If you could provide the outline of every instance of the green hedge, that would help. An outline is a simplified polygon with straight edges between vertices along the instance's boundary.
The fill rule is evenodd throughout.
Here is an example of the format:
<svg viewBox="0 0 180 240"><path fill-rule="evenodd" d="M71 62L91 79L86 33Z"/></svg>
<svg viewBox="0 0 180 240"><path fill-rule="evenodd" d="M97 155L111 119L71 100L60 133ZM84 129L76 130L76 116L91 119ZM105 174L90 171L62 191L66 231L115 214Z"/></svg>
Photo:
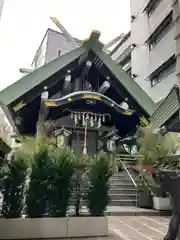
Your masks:
<svg viewBox="0 0 180 240"><path fill-rule="evenodd" d="M3 204L2 213L4 217L15 218L21 217L23 209L26 209L26 216L32 218L37 218L46 216L55 217L65 217L67 214L68 208L71 203L71 198L73 197L75 201L75 215L79 217L81 208L81 201L84 199L91 216L103 216L109 201L109 197L108 193L109 187L109 179L112 174L112 166L111 161L108 155L104 153L100 153L99 155L92 157L76 155L73 151L67 148L57 148L56 145L43 143L37 145L32 149L31 154L22 154L14 153L14 154L10 162L4 166L5 171L1 175L1 183L3 198Z"/></svg>

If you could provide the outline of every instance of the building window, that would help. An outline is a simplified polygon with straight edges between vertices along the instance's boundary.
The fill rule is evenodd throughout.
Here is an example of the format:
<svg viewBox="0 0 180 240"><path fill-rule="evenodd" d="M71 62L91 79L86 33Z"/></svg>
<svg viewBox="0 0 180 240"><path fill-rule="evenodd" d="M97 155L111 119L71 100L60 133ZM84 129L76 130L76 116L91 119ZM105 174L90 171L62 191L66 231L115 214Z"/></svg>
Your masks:
<svg viewBox="0 0 180 240"><path fill-rule="evenodd" d="M147 42L149 45L149 49L151 50L156 46L158 42L160 42L163 37L168 33L172 26L173 18L173 12L171 12L163 21L154 32L149 38L147 41Z"/></svg>
<svg viewBox="0 0 180 240"><path fill-rule="evenodd" d="M126 71L129 75L130 76L132 76L132 68L131 67Z"/></svg>
<svg viewBox="0 0 180 240"><path fill-rule="evenodd" d="M146 6L144 10L144 12L146 12L149 18L158 6L160 4L161 0L149 0L149 1Z"/></svg>
<svg viewBox="0 0 180 240"><path fill-rule="evenodd" d="M123 68L130 63L131 63L131 54L128 54L124 59L123 57L123 61L122 59L118 64L119 65Z"/></svg>
<svg viewBox="0 0 180 240"><path fill-rule="evenodd" d="M58 50L58 57L62 56L61 55L61 50Z"/></svg>
<svg viewBox="0 0 180 240"><path fill-rule="evenodd" d="M121 66L121 68L125 71L131 76L131 54L130 54L126 56L123 60L118 63L119 66Z"/></svg>
<svg viewBox="0 0 180 240"><path fill-rule="evenodd" d="M151 87L153 87L167 77L173 72L175 71L176 67L176 59L174 54L171 58L170 58L163 64L151 74L149 78L151 83Z"/></svg>

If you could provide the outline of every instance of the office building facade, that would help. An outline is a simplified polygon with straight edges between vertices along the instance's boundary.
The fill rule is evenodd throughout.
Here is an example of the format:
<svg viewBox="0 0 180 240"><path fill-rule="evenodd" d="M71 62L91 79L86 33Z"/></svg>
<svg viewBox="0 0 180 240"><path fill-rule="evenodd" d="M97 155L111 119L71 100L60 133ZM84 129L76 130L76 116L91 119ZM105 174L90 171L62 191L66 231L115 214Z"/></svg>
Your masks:
<svg viewBox="0 0 180 240"><path fill-rule="evenodd" d="M112 58L120 65L122 66L124 70L129 72L134 80L142 87L155 102L158 102L166 96L174 84L177 84L176 69L176 50L177 46L175 36L176 23L174 21L175 6L172 4L172 0L139 0L137 1L131 0L131 31L124 37L124 41L121 41L111 53Z"/></svg>

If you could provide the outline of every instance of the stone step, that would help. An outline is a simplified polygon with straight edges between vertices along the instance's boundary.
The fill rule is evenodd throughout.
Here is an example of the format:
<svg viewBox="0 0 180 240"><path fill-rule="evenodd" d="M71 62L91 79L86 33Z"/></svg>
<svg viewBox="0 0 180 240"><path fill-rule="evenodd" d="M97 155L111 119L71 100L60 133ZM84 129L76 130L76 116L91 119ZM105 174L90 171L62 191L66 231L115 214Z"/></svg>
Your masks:
<svg viewBox="0 0 180 240"><path fill-rule="evenodd" d="M125 171L120 171L122 172L118 172L114 174L113 175L111 178L118 178L124 176L128 176L128 173ZM130 170L128 170L131 175L131 176L135 177L139 176L133 172L133 171L129 169Z"/></svg>
<svg viewBox="0 0 180 240"><path fill-rule="evenodd" d="M110 194L111 200L131 200L132 198L132 200L136 199L137 196L136 193L131 194L133 193L129 194L121 194L123 193L119 194L115 193L117 194Z"/></svg>
<svg viewBox="0 0 180 240"><path fill-rule="evenodd" d="M136 206L136 198L128 199L130 198L124 199L112 199L110 195L110 204L109 202L108 206ZM74 205L75 203L75 199L71 198L73 199L70 199L69 203L70 205ZM86 201L82 199L81 200L81 206L86 205Z"/></svg>
<svg viewBox="0 0 180 240"><path fill-rule="evenodd" d="M124 178L129 179L130 179L129 175L126 173L127 174L121 173L123 174L115 175L114 177L114 175L109 179L111 180L112 179L116 179L116 180ZM130 175L134 178L132 179L137 178L138 180L138 176L134 175L136 174L132 174Z"/></svg>
<svg viewBox="0 0 180 240"><path fill-rule="evenodd" d="M109 204L109 206L136 206L136 201L137 203L136 199L129 199L125 200L111 200Z"/></svg>
<svg viewBox="0 0 180 240"><path fill-rule="evenodd" d="M106 215L109 216L171 216L171 213L168 211L158 211L150 209L147 209L139 208L135 206L108 206L106 211ZM81 204L81 213L86 214L88 214L88 210L86 206L82 206ZM72 204L69 208L68 212L74 212L74 207Z"/></svg>
<svg viewBox="0 0 180 240"><path fill-rule="evenodd" d="M112 189L119 188L124 188L122 189L126 188L129 189L130 188L134 188L135 187L133 183L131 182L114 182L110 184L110 185Z"/></svg>
<svg viewBox="0 0 180 240"><path fill-rule="evenodd" d="M131 194L136 193L137 189L135 188L127 188L129 189L123 188L110 188L109 192L110 196L112 194Z"/></svg>
<svg viewBox="0 0 180 240"><path fill-rule="evenodd" d="M128 183L132 183L132 180L127 178L128 179L125 178L123 178L118 180L116 179L111 179L109 183L111 184L118 183L123 183L121 184ZM134 180L136 184L140 183L140 180L136 179L132 179Z"/></svg>
<svg viewBox="0 0 180 240"><path fill-rule="evenodd" d="M115 179L117 180L122 179L130 179L129 175L127 174L122 174L117 176L113 176L109 179L111 180L112 179L116 180ZM131 176L134 180L134 178L138 179L138 177L136 175L132 174L131 175Z"/></svg>

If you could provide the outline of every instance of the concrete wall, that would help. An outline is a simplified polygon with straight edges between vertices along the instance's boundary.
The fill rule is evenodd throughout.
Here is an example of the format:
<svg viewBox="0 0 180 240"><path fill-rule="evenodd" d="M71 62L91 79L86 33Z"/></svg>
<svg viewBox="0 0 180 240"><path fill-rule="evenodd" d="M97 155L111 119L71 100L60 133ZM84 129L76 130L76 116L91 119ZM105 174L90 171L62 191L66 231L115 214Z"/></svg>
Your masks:
<svg viewBox="0 0 180 240"><path fill-rule="evenodd" d="M174 39L175 25L169 31L156 45L151 51L149 48L149 46L146 41L165 18L172 10L172 0L161 0L152 14L148 18L148 15L143 11L145 7L150 0L139 0L137 1L131 0L131 16L135 17L131 24L131 36L127 40L113 55L113 59L117 59L123 52L126 47L134 42L136 45L131 54L131 58L132 74L135 74L137 76L134 80L143 88L154 101L158 101L166 96L173 85L177 83L177 80L175 72L172 73L165 78L160 82L153 87L152 88L148 78L150 75L154 71L171 57L176 51L176 42Z"/></svg>
<svg viewBox="0 0 180 240"><path fill-rule="evenodd" d="M171 29L160 41L150 52L148 44L145 43L149 36L150 36L163 20L170 12L172 9L170 0L162 0L157 7L153 13L148 18L147 14L143 13L141 6L144 7L143 3L139 4L139 10L135 20L132 22L131 33L132 42L136 42L137 46L132 53L132 73L135 73L138 77L135 79L146 92L151 96L154 101L158 101L167 95L169 91L176 82L175 72L173 73L151 88L151 85L149 81L147 81L148 76L172 56L175 52L174 30L173 26ZM132 7L135 5L132 3ZM134 2L133 0L130 2Z"/></svg>
<svg viewBox="0 0 180 240"><path fill-rule="evenodd" d="M64 55L65 54L68 52L69 52L75 48L73 44L61 33L51 29L48 29L42 41L35 57L32 64L32 68L35 69L36 69L53 60L60 56ZM75 47L79 47L80 45L80 41L77 40L77 46Z"/></svg>
<svg viewBox="0 0 180 240"><path fill-rule="evenodd" d="M48 33L47 46L46 59L46 63L51 61L58 57L58 53L60 50L61 56L69 52L75 48L73 44L62 34L58 32L51 30L49 30ZM77 42L77 46L75 47L79 47L81 43Z"/></svg>
<svg viewBox="0 0 180 240"><path fill-rule="evenodd" d="M0 20L1 18L4 4L4 0L0 0Z"/></svg>
<svg viewBox="0 0 180 240"><path fill-rule="evenodd" d="M177 80L177 84L180 85L180 0L172 0L173 12L173 18L175 30L174 32L174 36L176 43L176 60L177 58L176 65L176 70Z"/></svg>

